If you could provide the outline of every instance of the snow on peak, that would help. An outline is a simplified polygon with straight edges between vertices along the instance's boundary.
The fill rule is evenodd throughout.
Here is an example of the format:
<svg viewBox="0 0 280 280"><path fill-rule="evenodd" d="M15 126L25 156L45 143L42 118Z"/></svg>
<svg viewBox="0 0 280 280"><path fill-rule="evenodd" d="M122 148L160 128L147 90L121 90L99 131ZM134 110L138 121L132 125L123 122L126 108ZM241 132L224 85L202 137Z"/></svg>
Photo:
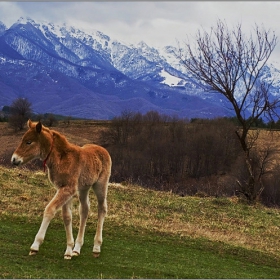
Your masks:
<svg viewBox="0 0 280 280"><path fill-rule="evenodd" d="M183 80L170 74L163 69L162 69L160 73L159 74L160 76L164 78L164 80L160 83L166 84L170 86L178 86L179 84L179 83Z"/></svg>

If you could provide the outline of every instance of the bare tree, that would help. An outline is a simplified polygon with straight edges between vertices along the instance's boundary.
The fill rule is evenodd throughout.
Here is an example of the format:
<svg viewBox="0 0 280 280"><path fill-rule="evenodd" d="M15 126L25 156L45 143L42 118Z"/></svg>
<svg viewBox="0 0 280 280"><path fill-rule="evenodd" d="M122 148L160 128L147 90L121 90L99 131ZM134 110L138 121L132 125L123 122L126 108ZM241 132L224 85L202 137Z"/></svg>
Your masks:
<svg viewBox="0 0 280 280"><path fill-rule="evenodd" d="M257 121L262 115L271 118L276 114L276 109L279 104L279 99L271 96L269 91L270 85L260 80L261 72L268 60L277 43L277 38L274 33L266 30L256 25L254 31L248 38L242 31L241 24L237 24L235 28L230 31L225 22L218 20L216 26L211 28L210 32L198 30L195 40L194 46L187 42L184 49L179 47L179 51L175 55L185 67L196 79L200 81L202 86L210 91L218 92L224 96L230 102L241 127L236 133L245 154L245 159L249 177L245 184L242 185L242 191L249 200L256 200L255 189L256 180L254 173L250 152L253 146L252 139L248 141L248 133L253 123Z"/></svg>
<svg viewBox="0 0 280 280"><path fill-rule="evenodd" d="M32 110L31 108L32 104L25 98L18 98L14 100L10 108L11 114L9 118L9 122L10 126L17 130L17 129L22 130L27 121L31 116Z"/></svg>

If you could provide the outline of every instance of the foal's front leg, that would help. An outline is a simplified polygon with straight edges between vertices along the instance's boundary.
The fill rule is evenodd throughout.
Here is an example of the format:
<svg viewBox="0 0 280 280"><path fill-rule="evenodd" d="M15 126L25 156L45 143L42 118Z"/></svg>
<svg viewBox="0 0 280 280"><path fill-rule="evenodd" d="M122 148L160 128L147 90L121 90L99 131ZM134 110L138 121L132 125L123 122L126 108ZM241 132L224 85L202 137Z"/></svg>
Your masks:
<svg viewBox="0 0 280 280"><path fill-rule="evenodd" d="M59 208L61 207L71 199L75 192L73 188L67 187L61 187L57 192L53 198L46 207L44 213L43 219L39 230L32 245L31 246L29 255L36 255L39 250L40 245L43 243L47 229L51 220L52 220L56 213Z"/></svg>

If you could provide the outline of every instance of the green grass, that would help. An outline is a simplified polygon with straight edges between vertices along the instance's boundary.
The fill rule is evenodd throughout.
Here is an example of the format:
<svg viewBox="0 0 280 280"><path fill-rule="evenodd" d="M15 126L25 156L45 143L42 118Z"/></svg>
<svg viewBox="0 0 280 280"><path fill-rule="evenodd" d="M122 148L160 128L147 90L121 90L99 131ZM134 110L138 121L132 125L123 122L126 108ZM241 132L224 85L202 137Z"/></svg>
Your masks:
<svg viewBox="0 0 280 280"><path fill-rule="evenodd" d="M122 227L112 224L105 224L104 235L105 239L101 255L98 259L92 257L93 225L87 228L84 247L80 256L69 261L62 259L65 247L65 233L62 224L57 221L50 225L45 241L41 247L40 252L35 256L28 256L29 248L37 231L39 224L39 219L35 222L29 222L25 219L16 218L12 220L8 217L2 217L1 221L0 240L3 247L0 268L0 278L7 278L116 278L228 278L280 278L280 264L278 260L266 254L257 251L253 251L203 239L182 238L173 235L140 230L135 227Z"/></svg>
<svg viewBox="0 0 280 280"><path fill-rule="evenodd" d="M110 278L121 279L134 278L227 278L267 278L280 278L279 228L280 222L280 209L267 208L261 205L250 206L239 202L234 198L213 198L179 197L170 193L157 192L134 186L111 185L108 196L109 212L105 220L103 236L104 240L100 257L96 259L92 255L92 249L96 223L96 203L91 192L91 212L85 234L85 242L80 256L67 261L63 259L66 243L65 231L59 212L50 225L45 239L37 256L28 256L29 249L40 225L44 207L55 192L47 181L46 175L41 172L33 172L23 169L8 169L0 166L0 244L2 245L0 267L0 278L7 278ZM76 236L78 228L77 201L73 207L74 236Z"/></svg>

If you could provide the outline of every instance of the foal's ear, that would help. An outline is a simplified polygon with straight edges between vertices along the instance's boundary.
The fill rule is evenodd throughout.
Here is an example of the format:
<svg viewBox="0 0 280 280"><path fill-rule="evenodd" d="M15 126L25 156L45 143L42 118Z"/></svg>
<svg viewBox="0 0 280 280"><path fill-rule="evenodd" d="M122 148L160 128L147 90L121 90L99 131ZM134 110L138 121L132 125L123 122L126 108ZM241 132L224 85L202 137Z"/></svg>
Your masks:
<svg viewBox="0 0 280 280"><path fill-rule="evenodd" d="M30 119L27 121L27 125L30 129L32 125L32 121Z"/></svg>
<svg viewBox="0 0 280 280"><path fill-rule="evenodd" d="M39 133L40 133L42 129L42 125L40 121L36 124L36 132Z"/></svg>

